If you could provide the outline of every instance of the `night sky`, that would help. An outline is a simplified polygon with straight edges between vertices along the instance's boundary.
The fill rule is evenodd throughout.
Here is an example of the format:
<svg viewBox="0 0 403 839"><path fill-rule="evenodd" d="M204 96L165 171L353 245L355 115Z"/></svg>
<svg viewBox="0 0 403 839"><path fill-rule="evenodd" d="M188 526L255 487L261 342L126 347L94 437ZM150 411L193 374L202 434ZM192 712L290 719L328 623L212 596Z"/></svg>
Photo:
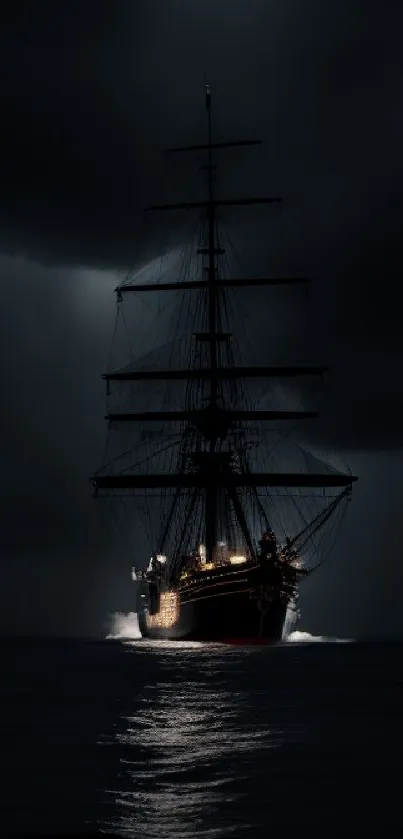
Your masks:
<svg viewBox="0 0 403 839"><path fill-rule="evenodd" d="M116 312L113 289L145 248L149 257L158 255L166 229L144 233L143 205L187 196L189 166L166 167L160 148L197 141L203 128L203 77L210 76L220 140L259 136L266 142L259 152L235 152L230 165L241 169L235 191L283 196L282 231L270 243L271 210L248 218L252 242L268 263L312 277L308 344L315 343L320 361L334 369L328 383L320 442L338 447L359 479L341 536L329 562L303 586L301 627L315 633L354 637L403 634L401 602L402 562L403 419L401 302L403 147L403 60L401 46L403 12L395 0L205 0L75 0L52 2L16 0L1 12L0 77L1 103L0 156L0 268L2 300L0 311L2 420L0 631L4 633L100 634L109 612L134 608L127 548L113 538L92 495L88 478L101 462L104 434L104 371Z"/></svg>

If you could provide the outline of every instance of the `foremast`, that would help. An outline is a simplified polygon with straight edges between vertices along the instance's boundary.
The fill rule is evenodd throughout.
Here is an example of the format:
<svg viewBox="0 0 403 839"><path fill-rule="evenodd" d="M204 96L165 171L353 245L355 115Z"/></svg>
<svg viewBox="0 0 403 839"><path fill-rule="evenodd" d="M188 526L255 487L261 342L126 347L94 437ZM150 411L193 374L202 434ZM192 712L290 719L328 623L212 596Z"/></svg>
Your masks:
<svg viewBox="0 0 403 839"><path fill-rule="evenodd" d="M207 243L196 252L208 256L207 278L198 281L139 285L124 284L116 289L120 299L122 294L132 291L138 292L207 289L208 332L195 335L195 339L209 344L209 368L158 371L123 370L104 374L105 381L126 381L162 379L208 379L208 407L194 410L109 414L106 418L110 423L154 421L158 419L168 422L182 420L191 423L200 431L206 442L205 448L194 456L194 471L175 474L148 474L96 475L91 479L96 490L176 488L175 494L159 548L162 552L180 490L187 488L204 492L205 504L205 542L208 561L212 559L218 536L217 495L220 488L224 487L232 503L246 544L252 556L254 548L238 492L239 488L276 487L343 487L342 498L356 479L353 475L333 474L261 473L241 472L234 470L230 452L217 449L218 440L225 438L232 423L239 421L263 421L312 418L318 416L316 412L288 411L229 410L220 404L218 386L223 379L265 377L290 377L323 374L327 368L307 366L265 367L224 367L218 364L218 342L229 340L230 335L220 332L220 289L229 286L259 286L307 282L306 278L253 278L241 280L217 276L217 256L225 252L216 237L216 210L219 206L281 203L280 197L256 197L232 199L217 199L214 190L214 175L213 150L239 146L260 144L261 140L243 140L220 143L213 143L212 129L211 86L205 82L205 103L208 125L208 142L203 144L170 149L171 152L207 151L207 162L203 168L207 171L207 200L152 206L145 209L163 211L198 208L206 211L207 231Z"/></svg>

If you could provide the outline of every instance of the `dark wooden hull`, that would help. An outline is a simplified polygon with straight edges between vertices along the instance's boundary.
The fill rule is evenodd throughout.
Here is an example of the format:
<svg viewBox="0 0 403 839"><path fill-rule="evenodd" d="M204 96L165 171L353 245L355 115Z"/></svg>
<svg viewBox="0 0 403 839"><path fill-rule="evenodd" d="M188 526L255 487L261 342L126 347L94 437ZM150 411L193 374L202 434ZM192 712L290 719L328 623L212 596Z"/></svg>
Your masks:
<svg viewBox="0 0 403 839"><path fill-rule="evenodd" d="M282 639L287 607L287 598L261 585L260 576L254 568L252 572L236 575L230 575L219 582L212 580L210 584L193 585L178 591L179 599L178 617L174 625L169 628L150 627L147 618L149 610L149 599L146 586L141 587L137 606L139 625L142 636L157 639L212 641L232 643L276 643Z"/></svg>

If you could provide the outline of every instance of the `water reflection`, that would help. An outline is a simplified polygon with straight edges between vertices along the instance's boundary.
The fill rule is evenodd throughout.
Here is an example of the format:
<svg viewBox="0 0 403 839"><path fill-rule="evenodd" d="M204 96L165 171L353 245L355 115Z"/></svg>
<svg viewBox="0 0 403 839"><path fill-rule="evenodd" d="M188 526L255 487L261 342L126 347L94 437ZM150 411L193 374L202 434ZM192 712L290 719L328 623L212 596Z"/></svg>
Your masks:
<svg viewBox="0 0 403 839"><path fill-rule="evenodd" d="M246 817L251 815L242 805L246 788L250 783L256 768L256 756L280 746L283 741L283 731L270 723L270 719L256 712L256 700L252 709L250 692L236 690L236 669L244 663L245 651L239 652L220 646L171 642L133 642L128 648L139 669L138 657L154 658L157 679L145 681L135 700L135 712L122 716L116 728L115 741L119 757L119 789L109 791L115 798L116 819L104 826L124 836L176 839L223 836L236 832L238 836L252 826Z"/></svg>

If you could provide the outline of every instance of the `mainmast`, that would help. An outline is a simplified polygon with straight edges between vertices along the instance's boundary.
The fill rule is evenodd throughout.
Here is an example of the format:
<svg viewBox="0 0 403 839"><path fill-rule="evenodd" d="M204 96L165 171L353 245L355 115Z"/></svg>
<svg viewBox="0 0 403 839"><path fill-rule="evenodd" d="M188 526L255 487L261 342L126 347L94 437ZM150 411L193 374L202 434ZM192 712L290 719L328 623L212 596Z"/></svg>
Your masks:
<svg viewBox="0 0 403 839"><path fill-rule="evenodd" d="M208 117L208 162L207 166L208 176L208 255L209 259L208 270L208 306L209 316L208 320L209 328L211 381L210 394L210 404L212 408L216 408L217 402L217 306L215 228L215 210L213 188L212 136L211 99L211 90L209 84L205 83L206 106ZM210 449L214 450L215 445L213 437L210 437Z"/></svg>
<svg viewBox="0 0 403 839"><path fill-rule="evenodd" d="M208 120L208 162L207 166L208 180L208 320L210 352L210 396L209 403L211 412L215 412L217 407L217 308L216 266L215 229L215 210L213 188L212 135L211 100L211 92L210 85L205 81L205 97ZM205 536L207 559L211 561L217 540L217 488L211 478L205 488ZM214 468L213 454L216 446L216 431L213 423L209 423L209 451L211 456L209 462L210 467Z"/></svg>
<svg viewBox="0 0 403 839"><path fill-rule="evenodd" d="M207 151L207 200L151 206L147 210L163 210L199 209L207 211L207 243L196 251L209 259L201 280L150 284L146 285L126 284L116 288L119 300L125 293L181 290L191 293L201 288L207 291L208 331L194 335L196 341L205 341L209 346L209 367L146 371L126 368L104 374L104 380L120 382L140 380L203 380L207 382L208 392L207 406L181 411L110 413L105 419L113 423L165 421L169 422L186 421L200 432L205 441L205 447L193 455L193 470L174 474L97 474L91 479L96 490L124 489L128 490L173 488L175 492L168 521L171 521L180 491L187 488L203 493L205 501L205 539L207 556L210 561L217 543L218 529L218 492L224 490L231 501L247 546L252 553L253 547L238 491L248 487L350 487L356 477L338 472L306 475L299 473L242 473L234 471L231 452L221 450L217 443L228 431L234 421L274 421L317 417L317 413L300 411L276 411L230 410L219 399L219 383L228 379L264 377L294 377L323 374L327 368L304 365L294 366L231 367L219 365L218 342L228 340L230 336L220 332L221 324L219 305L221 289L227 287L279 285L307 282L307 278L251 278L237 279L217 276L217 256L224 252L216 236L216 207L280 203L280 197L215 198L213 150L239 146L260 144L261 140L240 140L228 142L213 142L210 85L205 81L205 101L208 123L208 143L171 149L170 152Z"/></svg>

